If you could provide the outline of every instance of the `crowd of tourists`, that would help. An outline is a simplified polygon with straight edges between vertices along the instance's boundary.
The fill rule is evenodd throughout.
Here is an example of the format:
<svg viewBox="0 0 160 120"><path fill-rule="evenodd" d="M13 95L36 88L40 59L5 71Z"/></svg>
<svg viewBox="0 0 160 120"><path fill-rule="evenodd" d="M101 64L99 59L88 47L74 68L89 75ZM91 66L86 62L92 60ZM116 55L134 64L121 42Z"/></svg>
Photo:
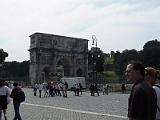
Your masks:
<svg viewBox="0 0 160 120"><path fill-rule="evenodd" d="M67 94L68 88L69 90L68 85L68 84L66 81L61 83L57 82L53 82L45 83L47 82L37 84L37 83L34 84L34 88L33 93L34 91L34 96L38 95L37 94L37 91L39 91L39 96L41 99L42 95L42 91L44 91L44 97L50 97L61 96L65 97L69 96ZM82 87L81 83L76 83L71 89L73 92L74 90L74 95L77 96L81 95L80 94L82 95Z"/></svg>

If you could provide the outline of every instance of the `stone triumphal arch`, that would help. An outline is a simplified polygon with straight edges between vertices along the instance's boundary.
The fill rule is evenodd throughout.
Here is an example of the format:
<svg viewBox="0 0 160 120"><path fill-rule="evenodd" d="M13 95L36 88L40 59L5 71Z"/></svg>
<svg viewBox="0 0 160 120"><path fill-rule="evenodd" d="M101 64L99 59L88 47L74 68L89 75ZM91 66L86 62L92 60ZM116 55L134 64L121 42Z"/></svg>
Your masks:
<svg viewBox="0 0 160 120"><path fill-rule="evenodd" d="M59 61L60 61L63 67L63 76L68 77L83 77L87 78L88 76L88 41L87 39L75 38L57 35L51 34L37 33L33 33L35 34L30 35L30 50L29 48L30 56L30 67L29 76L31 84L35 82L45 82L43 81L49 82L49 77L52 76L56 76L57 72L57 67L56 67Z"/></svg>

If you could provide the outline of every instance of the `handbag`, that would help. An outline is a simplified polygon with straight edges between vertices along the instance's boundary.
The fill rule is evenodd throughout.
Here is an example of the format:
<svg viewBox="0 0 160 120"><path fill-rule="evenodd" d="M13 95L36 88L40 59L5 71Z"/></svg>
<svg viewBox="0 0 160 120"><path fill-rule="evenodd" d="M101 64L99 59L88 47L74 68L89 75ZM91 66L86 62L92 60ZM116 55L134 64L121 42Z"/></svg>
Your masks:
<svg viewBox="0 0 160 120"><path fill-rule="evenodd" d="M7 96L7 103L8 105L11 101L11 97L9 96Z"/></svg>

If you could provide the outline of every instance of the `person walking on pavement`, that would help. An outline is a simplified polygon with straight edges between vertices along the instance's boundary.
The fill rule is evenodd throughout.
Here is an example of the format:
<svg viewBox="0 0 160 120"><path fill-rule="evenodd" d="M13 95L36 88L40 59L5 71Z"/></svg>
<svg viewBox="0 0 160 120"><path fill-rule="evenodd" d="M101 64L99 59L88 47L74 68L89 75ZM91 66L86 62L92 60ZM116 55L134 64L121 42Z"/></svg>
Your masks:
<svg viewBox="0 0 160 120"><path fill-rule="evenodd" d="M134 84L131 91L128 101L128 120L155 120L156 116L157 108L157 98L155 90L146 82L144 78L145 74L145 70L143 65L142 63L138 61L132 61L134 60L130 61L129 61L127 65L125 74L127 78L128 81L133 83Z"/></svg>
<svg viewBox="0 0 160 120"><path fill-rule="evenodd" d="M109 84L107 82L106 85L106 94L108 95Z"/></svg>
<svg viewBox="0 0 160 120"><path fill-rule="evenodd" d="M92 83L91 82L90 87L91 96L94 96L94 87Z"/></svg>
<svg viewBox="0 0 160 120"><path fill-rule="evenodd" d="M13 85L14 87L11 93L11 98L13 98L14 112L15 110L15 116L13 120L18 120L16 119L21 120L22 120L19 110L20 106L20 103L17 96L19 90L21 90L21 88L19 87L17 82L14 82Z"/></svg>
<svg viewBox="0 0 160 120"><path fill-rule="evenodd" d="M47 97L48 94L47 89L48 91L47 87L48 89L48 83L44 82L43 84L44 96L45 97Z"/></svg>
<svg viewBox="0 0 160 120"><path fill-rule="evenodd" d="M35 96L36 96L38 87L38 84L36 82L34 85L34 91L33 89L34 95Z"/></svg>
<svg viewBox="0 0 160 120"><path fill-rule="evenodd" d="M6 84L6 81L2 78L0 78L0 120L2 120L2 110L4 114L4 119L7 120L6 114L7 108L7 96L10 96L10 91Z"/></svg>
<svg viewBox="0 0 160 120"><path fill-rule="evenodd" d="M97 84L94 84L94 91L98 94L96 95L100 96L98 91L98 87Z"/></svg>
<svg viewBox="0 0 160 120"><path fill-rule="evenodd" d="M66 81L65 81L63 85L63 97L67 97L68 84Z"/></svg>
<svg viewBox="0 0 160 120"><path fill-rule="evenodd" d="M76 93L77 85L78 84L74 84L73 88L74 92L75 97L77 93L77 91Z"/></svg>
<svg viewBox="0 0 160 120"><path fill-rule="evenodd" d="M78 97L79 95L79 91L80 87L78 82L76 85L76 91Z"/></svg>
<svg viewBox="0 0 160 120"><path fill-rule="evenodd" d="M55 94L56 95L58 96L58 83L56 81L55 86L55 90L54 88Z"/></svg>
<svg viewBox="0 0 160 120"><path fill-rule="evenodd" d="M79 92L81 93L82 96L82 89L83 87L81 83L79 83L80 88Z"/></svg>
<svg viewBox="0 0 160 120"><path fill-rule="evenodd" d="M106 94L106 86L107 85L103 84L103 95Z"/></svg>
<svg viewBox="0 0 160 120"><path fill-rule="evenodd" d="M57 87L58 91L58 96L62 96L61 93L61 87L62 87L60 83L59 82Z"/></svg>
<svg viewBox="0 0 160 120"><path fill-rule="evenodd" d="M126 87L124 83L123 82L121 87L122 89L122 93L126 93Z"/></svg>
<svg viewBox="0 0 160 120"><path fill-rule="evenodd" d="M53 96L53 85L50 81L49 86L49 97L52 96Z"/></svg>
<svg viewBox="0 0 160 120"><path fill-rule="evenodd" d="M153 87L156 92L157 96L157 107L156 120L160 120L160 84L158 83L159 81L157 79L157 74L158 74L156 70L154 68L150 67L146 67L145 70L145 80Z"/></svg>
<svg viewBox="0 0 160 120"><path fill-rule="evenodd" d="M39 92L39 96L41 99L41 96L43 88L43 84L39 83L38 88Z"/></svg>

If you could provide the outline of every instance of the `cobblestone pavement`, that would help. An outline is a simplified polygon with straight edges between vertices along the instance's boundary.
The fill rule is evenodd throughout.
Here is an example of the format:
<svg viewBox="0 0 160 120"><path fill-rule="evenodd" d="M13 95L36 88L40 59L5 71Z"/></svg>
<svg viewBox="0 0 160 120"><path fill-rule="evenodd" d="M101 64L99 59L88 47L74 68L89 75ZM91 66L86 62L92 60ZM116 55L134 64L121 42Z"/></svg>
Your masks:
<svg viewBox="0 0 160 120"><path fill-rule="evenodd" d="M20 111L23 120L98 120L126 120L127 118L127 103L129 95L130 94L114 93L109 93L109 95L102 95L102 93L100 93L100 97L99 95L98 97L96 93L95 96L90 96L90 92L83 92L82 95L78 96L74 96L74 94L72 91L68 91L68 97L57 96L55 97L46 97L48 98L43 97L43 91L42 94L42 99L37 96L33 96L33 89L27 88L23 88L24 91L26 95L26 101L21 104ZM7 116L8 120L12 120L14 116L13 104L11 102L8 106L7 112Z"/></svg>

